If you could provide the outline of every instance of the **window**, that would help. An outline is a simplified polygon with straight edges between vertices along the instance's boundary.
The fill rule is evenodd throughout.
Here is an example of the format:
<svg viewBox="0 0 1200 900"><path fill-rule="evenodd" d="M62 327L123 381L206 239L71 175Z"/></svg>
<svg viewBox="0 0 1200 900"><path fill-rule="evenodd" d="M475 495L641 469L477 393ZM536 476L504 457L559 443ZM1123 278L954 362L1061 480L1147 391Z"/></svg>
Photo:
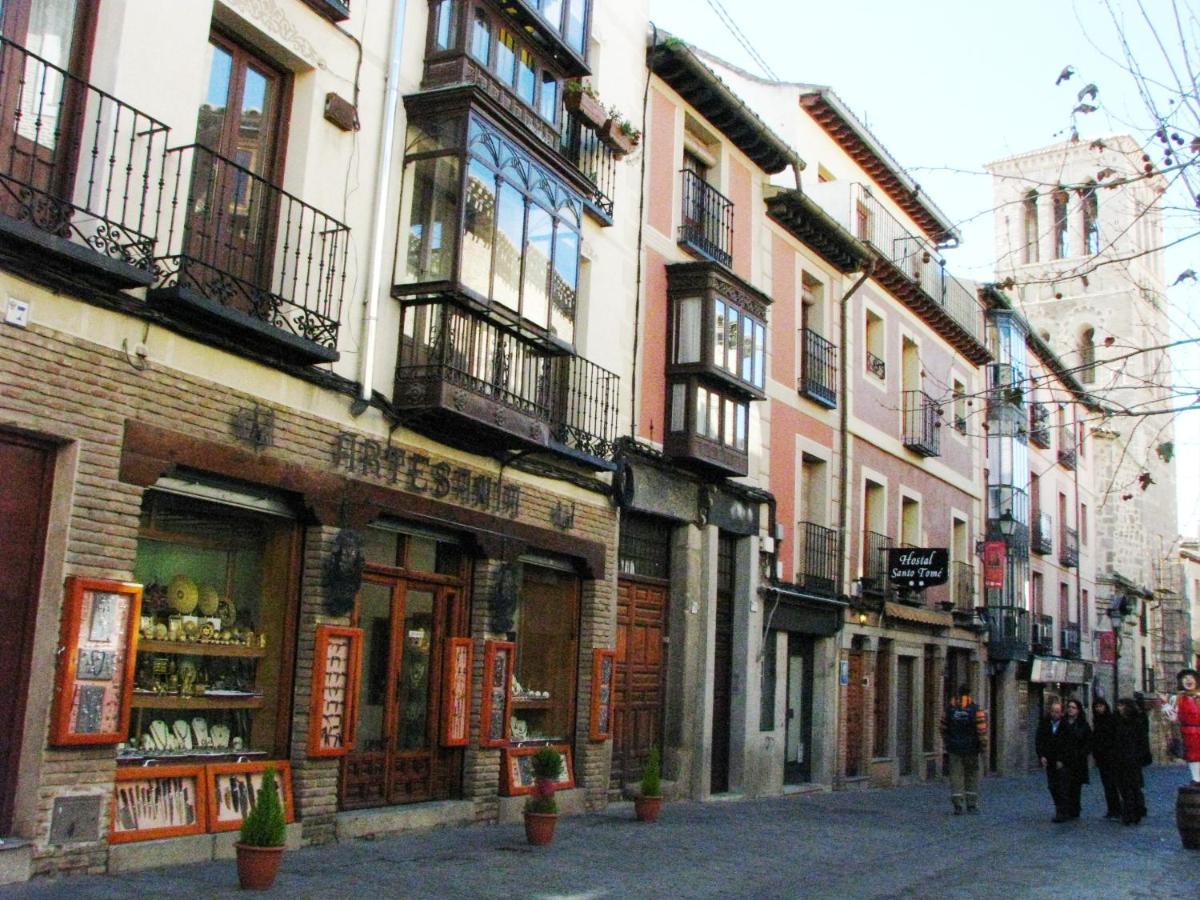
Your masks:
<svg viewBox="0 0 1200 900"><path fill-rule="evenodd" d="M491 56L492 34L492 23L482 10L476 8L471 38L471 53L479 62L485 66L489 64Z"/></svg>
<svg viewBox="0 0 1200 900"><path fill-rule="evenodd" d="M1097 185L1093 182L1087 185L1082 192L1082 211L1085 252L1088 256L1099 253L1100 245L1098 202Z"/></svg>
<svg viewBox="0 0 1200 900"><path fill-rule="evenodd" d="M448 50L453 46L454 38L455 0L441 0L436 5L433 12L434 19L433 26L433 45L435 50Z"/></svg>
<svg viewBox="0 0 1200 900"><path fill-rule="evenodd" d="M498 33L494 70L503 82L510 85L514 83L517 54L517 42L512 32L507 29L501 28Z"/></svg>
<svg viewBox="0 0 1200 900"><path fill-rule="evenodd" d="M1069 254L1068 201L1068 194L1061 186L1052 193L1054 249L1055 258L1066 258Z"/></svg>
<svg viewBox="0 0 1200 900"><path fill-rule="evenodd" d="M559 97L559 82L552 72L543 69L539 99L539 114L550 123L556 122L560 106Z"/></svg>
<svg viewBox="0 0 1200 900"><path fill-rule="evenodd" d="M967 401L964 384L959 379L954 379L952 391L954 420L953 425L956 430L963 434L967 432Z"/></svg>
<svg viewBox="0 0 1200 900"><path fill-rule="evenodd" d="M1088 509L1087 504L1081 502L1079 516L1079 535L1081 545L1086 546L1088 543Z"/></svg>
<svg viewBox="0 0 1200 900"><path fill-rule="evenodd" d="M1022 206L1023 216L1023 262L1028 263L1038 262L1039 256L1038 195L1036 190L1031 190L1025 195Z"/></svg>
<svg viewBox="0 0 1200 900"><path fill-rule="evenodd" d="M1031 575L1031 600L1032 610L1035 615L1040 615L1044 614L1044 585L1043 574L1034 571Z"/></svg>
<svg viewBox="0 0 1200 900"><path fill-rule="evenodd" d="M921 531L921 517L920 502L914 498L903 497L901 505L901 516L900 539L903 546L918 547L922 544Z"/></svg>
<svg viewBox="0 0 1200 900"><path fill-rule="evenodd" d="M855 211L856 237L864 241L870 241L872 237L872 220L871 213L867 206L861 202L856 204Z"/></svg>
<svg viewBox="0 0 1200 900"><path fill-rule="evenodd" d="M886 376L884 357L884 325L881 317L869 309L866 311L865 336L866 370L879 379L884 380Z"/></svg>
<svg viewBox="0 0 1200 900"><path fill-rule="evenodd" d="M1091 384L1095 382L1095 330L1091 327L1085 327L1080 334L1078 343L1079 363L1079 375L1082 383Z"/></svg>

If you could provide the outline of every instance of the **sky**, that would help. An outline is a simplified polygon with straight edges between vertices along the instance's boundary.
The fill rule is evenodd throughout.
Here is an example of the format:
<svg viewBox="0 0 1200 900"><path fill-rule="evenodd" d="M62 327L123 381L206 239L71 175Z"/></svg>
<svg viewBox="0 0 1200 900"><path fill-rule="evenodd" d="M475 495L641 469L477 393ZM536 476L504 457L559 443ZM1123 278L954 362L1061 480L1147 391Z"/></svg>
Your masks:
<svg viewBox="0 0 1200 900"><path fill-rule="evenodd" d="M992 281L993 255L990 178L982 168L988 162L1067 139L1079 89L1092 82L1099 88L1097 112L1076 117L1081 140L1128 132L1142 141L1152 129L1133 79L1119 60L1118 32L1104 0L960 0L953 2L874 0L716 0L771 70L782 80L831 86L960 229L963 246L947 253L948 265L956 275ZM649 0L654 24L761 77L767 75L721 20L711 0ZM1200 536L1200 403L1194 409L1175 418L1180 531ZM1136 59L1157 75L1164 57L1141 22L1136 0L1111 0ZM1193 280L1169 291L1177 339L1200 337L1200 286ZM1200 273L1200 238L1178 243L1166 256L1167 282L1190 267ZM1200 386L1200 344L1175 352L1176 385ZM1200 212L1167 218L1168 243L1200 230ZM1158 15L1169 8L1168 0L1141 0ZM1056 86L1057 75L1070 64L1074 77ZM1200 62L1196 30L1188 43ZM1178 0L1184 8L1195 0Z"/></svg>

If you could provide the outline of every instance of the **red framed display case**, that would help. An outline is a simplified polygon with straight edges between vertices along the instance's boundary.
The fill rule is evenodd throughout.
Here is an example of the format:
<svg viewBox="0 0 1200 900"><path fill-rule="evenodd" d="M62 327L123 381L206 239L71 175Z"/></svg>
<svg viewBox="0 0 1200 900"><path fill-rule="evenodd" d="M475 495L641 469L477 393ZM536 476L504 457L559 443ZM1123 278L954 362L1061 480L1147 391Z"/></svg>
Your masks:
<svg viewBox="0 0 1200 900"><path fill-rule="evenodd" d="M309 757L339 757L354 749L363 629L338 626L322 625L317 627L314 657L313 680L307 749Z"/></svg>
<svg viewBox="0 0 1200 900"><path fill-rule="evenodd" d="M485 657L480 734L479 744L483 747L505 747L509 741L512 694L512 684L516 645L507 641L488 641L485 646Z"/></svg>
<svg viewBox="0 0 1200 900"><path fill-rule="evenodd" d="M534 792L535 782L532 770L532 757L546 745L534 745L506 749L504 755L504 790L506 796L516 796ZM563 756L564 766L556 785L557 790L575 787L571 753L569 745L550 745Z"/></svg>
<svg viewBox="0 0 1200 900"><path fill-rule="evenodd" d="M111 826L108 838L110 844L207 833L208 825L206 797L207 791L205 767L200 765L146 766L117 768L111 808Z"/></svg>
<svg viewBox="0 0 1200 900"><path fill-rule="evenodd" d="M473 642L470 637L450 638L446 641L445 672L441 729L443 746L466 746L469 741L471 698L471 683L473 664Z"/></svg>
<svg viewBox="0 0 1200 900"><path fill-rule="evenodd" d="M207 830L213 833L239 829L245 817L255 805L262 783L262 777L268 768L276 769L276 784L282 800L286 821L294 822L294 812L290 765L287 761L259 761L243 763L211 764L205 767L206 806L208 811Z"/></svg>
<svg viewBox="0 0 1200 900"><path fill-rule="evenodd" d="M57 746L102 745L119 743L126 740L129 726L142 592L142 585L73 576L66 581L53 705L50 743Z"/></svg>
<svg viewBox="0 0 1200 900"><path fill-rule="evenodd" d="M594 649L593 657L590 729L590 738L594 741L604 741L612 738L615 694L616 651L609 649Z"/></svg>

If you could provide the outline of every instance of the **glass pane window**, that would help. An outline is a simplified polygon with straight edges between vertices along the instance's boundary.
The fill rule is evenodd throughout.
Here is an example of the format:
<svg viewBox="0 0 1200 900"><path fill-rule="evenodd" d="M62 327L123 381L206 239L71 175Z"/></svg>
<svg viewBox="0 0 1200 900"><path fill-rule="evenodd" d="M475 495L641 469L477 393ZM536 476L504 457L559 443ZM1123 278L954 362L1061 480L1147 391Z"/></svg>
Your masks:
<svg viewBox="0 0 1200 900"><path fill-rule="evenodd" d="M409 165L409 178L406 187L411 200L411 212L408 227L407 280L413 282L444 280L451 278L457 229L458 185L458 158L448 156L416 160Z"/></svg>
<svg viewBox="0 0 1200 900"><path fill-rule="evenodd" d="M586 36L586 0L564 0L568 5L565 19L564 36L568 45L579 54L583 55Z"/></svg>
<svg viewBox="0 0 1200 900"><path fill-rule="evenodd" d="M461 279L463 284L485 296L489 296L496 211L496 177L493 172L477 160L472 160L468 170L466 211L462 252Z"/></svg>
<svg viewBox="0 0 1200 900"><path fill-rule="evenodd" d="M735 412L736 417L734 446L738 450L743 452L747 451L748 408L745 403L738 403Z"/></svg>
<svg viewBox="0 0 1200 900"><path fill-rule="evenodd" d="M579 269L579 235L574 229L560 222L556 229L554 257L554 270L551 297L552 304L550 330L553 335L569 343L574 343L574 327Z"/></svg>
<svg viewBox="0 0 1200 900"><path fill-rule="evenodd" d="M735 442L734 426L735 416L735 403L732 399L726 398L723 403L724 409L724 414L722 434L722 443L733 446Z"/></svg>
<svg viewBox="0 0 1200 900"><path fill-rule="evenodd" d="M561 33L562 30L563 0L542 0L540 7L543 16L553 28Z"/></svg>
<svg viewBox="0 0 1200 900"><path fill-rule="evenodd" d="M500 29L496 47L496 60L494 69L499 78L507 84L513 84L515 77L515 69L517 54L516 40L512 33L506 29Z"/></svg>
<svg viewBox="0 0 1200 900"><path fill-rule="evenodd" d="M524 237L525 202L520 192L510 184L501 181L499 193L495 262L495 277L493 285L493 299L515 311L519 311L521 266Z"/></svg>
<svg viewBox="0 0 1200 900"><path fill-rule="evenodd" d="M450 49L454 39L454 0L440 0L435 9L434 40L435 49L442 50Z"/></svg>
<svg viewBox="0 0 1200 900"><path fill-rule="evenodd" d="M686 297L676 303L677 315L677 325L675 339L675 362L683 364L700 362L701 334L701 299L697 297Z"/></svg>
<svg viewBox="0 0 1200 900"><path fill-rule="evenodd" d="M725 346L723 368L735 375L739 374L739 351L740 347L739 330L741 320L739 311L734 306L727 306L727 322L725 338Z"/></svg>
<svg viewBox="0 0 1200 900"><path fill-rule="evenodd" d="M703 387L696 387L695 432L698 436L705 437L710 435L709 427L708 412L709 391Z"/></svg>
<svg viewBox="0 0 1200 900"><path fill-rule="evenodd" d="M516 87L518 96L531 106L534 104L536 87L535 64L532 54L524 49L520 49L518 59Z"/></svg>
<svg viewBox="0 0 1200 900"><path fill-rule="evenodd" d="M727 324L727 306L719 297L714 299L713 341L712 362L714 366L725 368L725 336Z"/></svg>
<svg viewBox="0 0 1200 900"><path fill-rule="evenodd" d="M559 101L559 83L555 76L550 71L543 71L542 76L541 89L539 101L539 111L541 116L549 122L554 123L558 119Z"/></svg>
<svg viewBox="0 0 1200 900"><path fill-rule="evenodd" d="M476 10L471 35L471 54L481 63L486 66L490 59L492 39L492 24L482 10Z"/></svg>
<svg viewBox="0 0 1200 900"><path fill-rule="evenodd" d="M670 430L675 433L685 431L686 404L687 406L686 391L686 383L676 382L671 385L671 407Z"/></svg>
<svg viewBox="0 0 1200 900"><path fill-rule="evenodd" d="M525 272L522 316L545 328L548 324L549 301L548 290L554 234L553 219L549 212L534 204L529 210L527 239L525 245Z"/></svg>
<svg viewBox="0 0 1200 900"><path fill-rule="evenodd" d="M765 325L759 321L754 323L754 362L752 383L760 389L764 387L765 381Z"/></svg>

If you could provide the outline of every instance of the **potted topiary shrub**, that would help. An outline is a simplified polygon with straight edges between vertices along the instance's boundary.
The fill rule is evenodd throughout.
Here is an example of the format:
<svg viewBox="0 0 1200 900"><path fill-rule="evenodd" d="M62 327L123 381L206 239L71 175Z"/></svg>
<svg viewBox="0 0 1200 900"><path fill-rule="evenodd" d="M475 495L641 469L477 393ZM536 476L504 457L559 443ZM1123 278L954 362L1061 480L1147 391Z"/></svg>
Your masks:
<svg viewBox="0 0 1200 900"><path fill-rule="evenodd" d="M639 795L634 800L636 817L639 821L653 823L658 819L663 800L661 784L661 768L659 751L656 746L650 749L649 755L643 771Z"/></svg>
<svg viewBox="0 0 1200 900"><path fill-rule="evenodd" d="M272 766L264 772L261 789L257 792L257 802L244 820L240 832L240 841L236 844L238 873L240 885L243 889L266 890L273 884L279 868L286 838L286 824L283 806L276 778L276 771Z"/></svg>
<svg viewBox="0 0 1200 900"><path fill-rule="evenodd" d="M554 794L558 780L562 773L564 766L562 755L551 746L540 748L531 758L531 767L535 782L534 794L527 800L524 812L524 820L527 839L530 844L540 846L548 844L552 841L558 816L558 809Z"/></svg>

